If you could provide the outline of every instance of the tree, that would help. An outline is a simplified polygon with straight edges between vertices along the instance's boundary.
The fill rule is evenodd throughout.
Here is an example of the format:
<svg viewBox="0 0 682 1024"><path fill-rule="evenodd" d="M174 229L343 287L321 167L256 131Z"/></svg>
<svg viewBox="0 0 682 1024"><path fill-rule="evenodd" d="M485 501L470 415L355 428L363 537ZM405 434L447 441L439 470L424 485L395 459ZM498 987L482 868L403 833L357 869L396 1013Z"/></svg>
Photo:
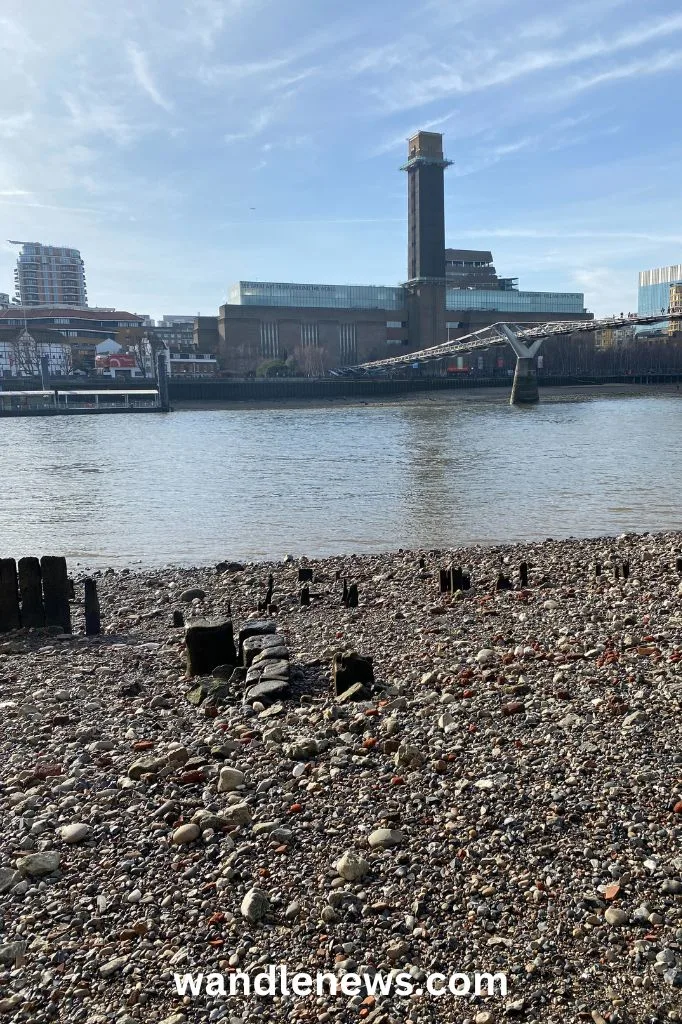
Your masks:
<svg viewBox="0 0 682 1024"><path fill-rule="evenodd" d="M305 376L312 377L319 377L324 375L327 361L327 354L326 350L319 346L298 346L294 353L294 357L302 372Z"/></svg>
<svg viewBox="0 0 682 1024"><path fill-rule="evenodd" d="M15 339L12 345L13 362L17 369L17 376L37 376L40 372L40 361L41 353L39 343L24 329Z"/></svg>
<svg viewBox="0 0 682 1024"><path fill-rule="evenodd" d="M115 340L128 353L134 356L136 365L142 376L146 378L150 375L149 371L151 367L151 376L154 376L153 358L155 337L150 329L145 327L135 327L131 328L121 328L116 331Z"/></svg>
<svg viewBox="0 0 682 1024"><path fill-rule="evenodd" d="M284 377L289 376L289 371L286 363L282 360L269 360L260 364L256 371L256 376L269 378L278 377Z"/></svg>

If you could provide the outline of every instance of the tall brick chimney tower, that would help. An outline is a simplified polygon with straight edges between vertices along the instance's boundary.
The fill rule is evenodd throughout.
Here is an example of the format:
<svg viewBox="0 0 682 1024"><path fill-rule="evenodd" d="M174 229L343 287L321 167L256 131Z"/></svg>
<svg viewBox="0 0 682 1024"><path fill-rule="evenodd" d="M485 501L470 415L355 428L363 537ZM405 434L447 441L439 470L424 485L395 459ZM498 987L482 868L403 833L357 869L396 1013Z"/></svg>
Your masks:
<svg viewBox="0 0 682 1024"><path fill-rule="evenodd" d="M408 160L402 169L408 173L408 279L405 284L408 295L409 335L410 344L421 349L446 341L445 316L445 234L444 211L444 169L452 163L443 157L442 134L421 131L408 140Z"/></svg>

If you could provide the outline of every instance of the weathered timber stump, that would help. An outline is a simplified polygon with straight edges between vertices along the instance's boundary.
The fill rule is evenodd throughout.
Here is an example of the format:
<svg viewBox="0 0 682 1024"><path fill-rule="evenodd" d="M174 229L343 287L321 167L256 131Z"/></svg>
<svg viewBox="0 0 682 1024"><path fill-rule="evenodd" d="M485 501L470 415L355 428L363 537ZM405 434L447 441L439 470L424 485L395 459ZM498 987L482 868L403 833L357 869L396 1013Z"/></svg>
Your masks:
<svg viewBox="0 0 682 1024"><path fill-rule="evenodd" d="M353 583L348 590L348 594L347 607L352 608L358 607L359 600L358 589L357 584Z"/></svg>
<svg viewBox="0 0 682 1024"><path fill-rule="evenodd" d="M21 620L23 627L40 628L45 626L45 611L43 603L42 586L42 576L39 558L34 557L25 557L18 560L18 572L19 588L21 596Z"/></svg>
<svg viewBox="0 0 682 1024"><path fill-rule="evenodd" d="M191 677L197 675L210 675L218 665L237 663L232 621L228 619L216 619L193 620L185 629L187 675Z"/></svg>
<svg viewBox="0 0 682 1024"><path fill-rule="evenodd" d="M99 635L101 631L101 622L100 607L96 584L95 580L87 577L84 581L84 599L85 627L86 635L92 636Z"/></svg>
<svg viewBox="0 0 682 1024"><path fill-rule="evenodd" d="M66 559L61 556L44 556L41 560L42 583L46 626L58 626L65 633L71 633L72 629L69 602L69 581L67 571Z"/></svg>
<svg viewBox="0 0 682 1024"><path fill-rule="evenodd" d="M0 562L0 632L6 632L20 628L21 623L17 574L15 559L3 558Z"/></svg>

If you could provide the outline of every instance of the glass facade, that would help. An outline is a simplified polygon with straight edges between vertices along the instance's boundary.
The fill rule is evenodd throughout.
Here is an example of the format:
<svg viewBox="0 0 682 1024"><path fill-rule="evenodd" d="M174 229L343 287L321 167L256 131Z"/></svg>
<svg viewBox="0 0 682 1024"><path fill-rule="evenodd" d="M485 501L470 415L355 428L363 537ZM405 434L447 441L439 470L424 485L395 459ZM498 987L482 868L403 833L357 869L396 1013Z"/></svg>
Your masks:
<svg viewBox="0 0 682 1024"><path fill-rule="evenodd" d="M250 305L261 306L399 310L405 308L405 291L400 287L282 283L276 282L247 282L241 281L230 288L228 298L229 305Z"/></svg>
<svg viewBox="0 0 682 1024"><path fill-rule="evenodd" d="M505 290L461 289L448 288L446 295L446 309L451 310L483 310L522 313L549 313L582 314L584 310L584 293L558 293Z"/></svg>
<svg viewBox="0 0 682 1024"><path fill-rule="evenodd" d="M663 311L667 312L673 301L670 294L676 290L674 286L682 283L682 264L642 271L639 275L638 300L638 314L643 315L655 315ZM637 333L642 334L668 329L668 322L663 321L654 324L638 327Z"/></svg>

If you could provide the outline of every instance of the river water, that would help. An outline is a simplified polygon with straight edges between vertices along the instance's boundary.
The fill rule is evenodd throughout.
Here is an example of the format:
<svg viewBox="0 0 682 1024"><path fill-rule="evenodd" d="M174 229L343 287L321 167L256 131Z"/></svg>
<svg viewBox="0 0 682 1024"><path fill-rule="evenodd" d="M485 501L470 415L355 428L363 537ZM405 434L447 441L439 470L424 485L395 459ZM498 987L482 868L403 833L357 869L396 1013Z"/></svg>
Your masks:
<svg viewBox="0 0 682 1024"><path fill-rule="evenodd" d="M308 556L533 539L575 537L682 528L682 399L675 395L568 399L547 397L535 408L511 408L498 396L476 398L447 394L380 405L334 405L323 407L178 411L172 414L0 420L0 556L63 554L82 567L210 564L223 559L269 559L291 554Z"/></svg>

